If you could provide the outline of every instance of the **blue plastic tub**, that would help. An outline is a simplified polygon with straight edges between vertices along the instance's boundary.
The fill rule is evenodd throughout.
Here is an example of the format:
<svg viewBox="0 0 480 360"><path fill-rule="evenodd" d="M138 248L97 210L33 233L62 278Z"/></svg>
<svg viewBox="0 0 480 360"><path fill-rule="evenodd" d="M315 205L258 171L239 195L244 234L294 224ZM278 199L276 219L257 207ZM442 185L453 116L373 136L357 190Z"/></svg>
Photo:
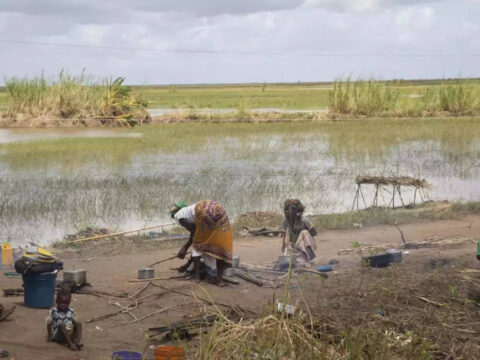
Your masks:
<svg viewBox="0 0 480 360"><path fill-rule="evenodd" d="M54 305L56 273L42 273L40 274L22 275L24 286L24 303L27 307L36 308L48 308Z"/></svg>
<svg viewBox="0 0 480 360"><path fill-rule="evenodd" d="M142 354L137 352L129 351L117 351L113 353L112 352L111 359L114 360L142 360Z"/></svg>
<svg viewBox="0 0 480 360"><path fill-rule="evenodd" d="M317 271L322 272L329 272L333 270L333 266L329 265L324 265L326 266L319 266L317 267Z"/></svg>

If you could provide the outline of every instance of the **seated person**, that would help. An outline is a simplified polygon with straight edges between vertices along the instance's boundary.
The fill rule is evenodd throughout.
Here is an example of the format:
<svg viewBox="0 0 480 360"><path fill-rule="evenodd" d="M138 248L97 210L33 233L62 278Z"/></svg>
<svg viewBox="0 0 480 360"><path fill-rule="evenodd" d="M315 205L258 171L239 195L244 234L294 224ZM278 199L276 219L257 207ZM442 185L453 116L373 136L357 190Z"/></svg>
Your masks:
<svg viewBox="0 0 480 360"><path fill-rule="evenodd" d="M284 202L284 209L285 219L282 225L282 227L285 231L282 247L282 251L285 255L289 247L294 253L297 266L304 267L309 267L311 266L310 262L314 260L316 256L316 241L315 236L318 234L316 229L307 218L303 216L305 208L299 199L289 199Z"/></svg>
<svg viewBox="0 0 480 360"><path fill-rule="evenodd" d="M52 341L62 344L67 344L70 350L81 350L84 344L81 344L82 328L82 324L75 319L75 311L69 307L71 300L71 294L69 290L70 289L62 288L56 296L56 307L51 308L49 317L47 319L47 341Z"/></svg>

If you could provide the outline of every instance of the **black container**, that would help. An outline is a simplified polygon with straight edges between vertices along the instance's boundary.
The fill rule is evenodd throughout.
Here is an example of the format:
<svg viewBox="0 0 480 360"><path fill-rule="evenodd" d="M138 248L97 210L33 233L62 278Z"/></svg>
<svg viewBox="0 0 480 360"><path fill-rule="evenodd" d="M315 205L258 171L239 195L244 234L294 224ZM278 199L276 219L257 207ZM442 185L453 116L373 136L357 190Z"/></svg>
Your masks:
<svg viewBox="0 0 480 360"><path fill-rule="evenodd" d="M368 265L372 267L374 267L381 268L386 267L392 262L393 258L392 254L385 253L382 253L366 257L362 257L362 262L364 265Z"/></svg>

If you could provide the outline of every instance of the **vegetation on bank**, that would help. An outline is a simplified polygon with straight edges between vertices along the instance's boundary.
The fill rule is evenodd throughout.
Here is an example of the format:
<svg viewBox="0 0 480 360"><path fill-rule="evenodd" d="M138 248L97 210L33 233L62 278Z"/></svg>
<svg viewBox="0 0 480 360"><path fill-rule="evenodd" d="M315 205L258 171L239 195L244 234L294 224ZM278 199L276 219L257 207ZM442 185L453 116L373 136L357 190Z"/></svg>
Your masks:
<svg viewBox="0 0 480 360"><path fill-rule="evenodd" d="M314 226L321 231L330 230L339 230L352 229L362 227L380 225L397 225L418 222L452 219L456 219L470 215L480 214L480 201L474 201L470 202L428 202L405 208L391 208L381 207L340 213L307 215ZM281 213L267 212L257 212L240 215L234 223L233 229L235 234L242 234L242 229L246 227L251 229L264 227L271 228L279 228L284 218Z"/></svg>
<svg viewBox="0 0 480 360"><path fill-rule="evenodd" d="M144 119L148 117L146 107L166 109L166 114L154 117L160 122L183 121L284 121L378 117L414 117L477 116L480 111L480 82L476 79L456 79L429 81L406 81L352 80L348 78L329 83L259 84L201 85L141 86L128 87L123 85L124 79L94 81L92 77L84 75L74 76L61 72L55 79L46 79L42 76L33 78L11 78L5 80L6 86L0 89L0 109L7 117L17 119L93 119L97 118ZM98 122L44 122L9 123L3 120L3 126L95 126ZM119 124L113 120L112 125Z"/></svg>
<svg viewBox="0 0 480 360"><path fill-rule="evenodd" d="M329 109L331 113L348 114L359 116L410 117L444 115L478 115L480 111L480 81L461 79L424 87L419 89L418 93L408 94L402 94L398 85L394 82L381 82L373 79L366 81L362 80L354 81L348 79L335 81L329 99Z"/></svg>
<svg viewBox="0 0 480 360"><path fill-rule="evenodd" d="M105 79L97 82L87 75L73 76L63 71L55 78L47 79L43 76L32 78L11 78L5 80L5 90L8 106L5 116L19 120L26 118L33 119L40 118L69 119L116 118L126 123L129 119L145 119L149 117L146 108L146 103L140 96L131 94L131 88L123 85L125 78Z"/></svg>

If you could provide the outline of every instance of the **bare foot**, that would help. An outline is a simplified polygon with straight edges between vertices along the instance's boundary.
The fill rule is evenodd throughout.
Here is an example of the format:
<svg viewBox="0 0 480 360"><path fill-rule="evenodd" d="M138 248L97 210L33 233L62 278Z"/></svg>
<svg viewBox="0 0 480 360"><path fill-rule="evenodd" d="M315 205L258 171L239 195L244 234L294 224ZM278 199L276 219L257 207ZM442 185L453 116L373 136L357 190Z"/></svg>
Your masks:
<svg viewBox="0 0 480 360"><path fill-rule="evenodd" d="M82 349L84 345L82 344L75 343L76 346L78 350L82 350Z"/></svg>
<svg viewBox="0 0 480 360"><path fill-rule="evenodd" d="M6 309L2 307L3 311L1 312L0 313L0 321L4 320L15 311L16 307L17 306L14 306L9 309Z"/></svg>
<svg viewBox="0 0 480 360"><path fill-rule="evenodd" d="M77 351L78 349L76 345L72 343L73 344L69 344L68 347L69 349L73 351Z"/></svg>

